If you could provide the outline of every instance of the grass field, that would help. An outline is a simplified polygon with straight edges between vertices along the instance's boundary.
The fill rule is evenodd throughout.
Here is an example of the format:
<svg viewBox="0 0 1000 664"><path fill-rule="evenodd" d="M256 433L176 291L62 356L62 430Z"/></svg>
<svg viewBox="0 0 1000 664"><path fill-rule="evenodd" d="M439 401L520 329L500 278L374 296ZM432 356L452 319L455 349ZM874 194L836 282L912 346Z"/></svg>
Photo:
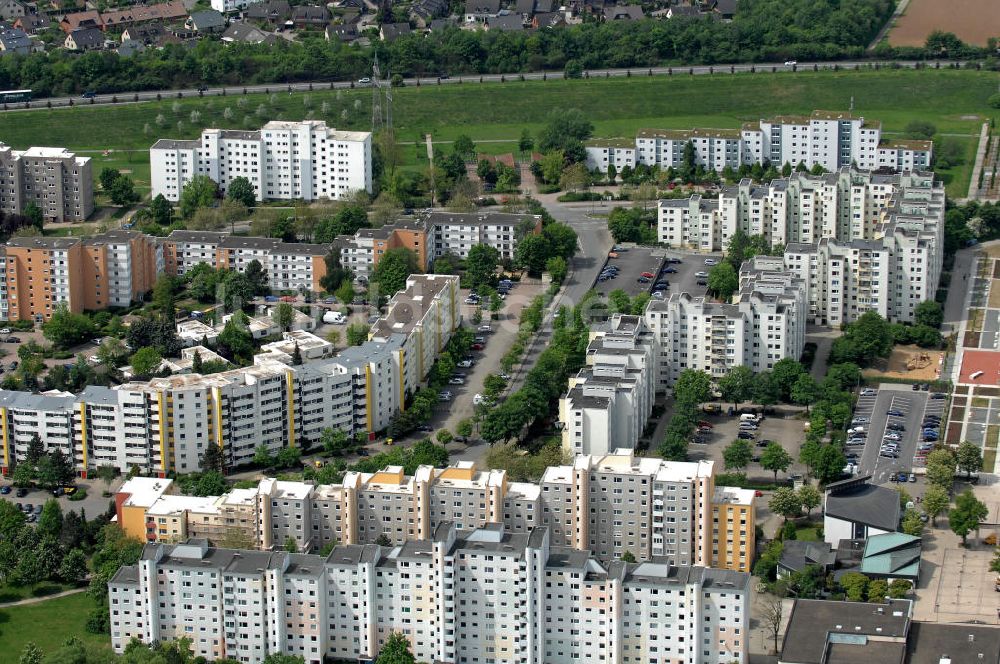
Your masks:
<svg viewBox="0 0 1000 664"><path fill-rule="evenodd" d="M33 586L16 586L0 585L0 602L7 603L29 598L42 597L55 594L72 588L72 586L60 583L44 582Z"/></svg>
<svg viewBox="0 0 1000 664"><path fill-rule="evenodd" d="M964 42L979 46L986 46L988 38L1000 35L1000 13L997 12L994 0L949 0L945 2L938 0L910 0L903 15L896 21L888 36L889 42L896 46L923 46L931 32L937 30L953 33Z"/></svg>
<svg viewBox="0 0 1000 664"><path fill-rule="evenodd" d="M579 107L593 120L597 137L633 137L638 128L739 127L741 123L774 114L806 113L814 109L847 110L853 98L855 112L881 122L886 133L898 133L913 119L929 120L967 151L966 164L943 174L952 195L965 195L980 124L997 112L985 103L998 84L996 73L952 70L883 70L877 71L695 76L684 75L538 82L472 83L400 88L394 91L393 117L405 165L420 165L424 150L412 144L429 131L436 142L447 142L464 133L479 141L504 141L480 145L484 152L512 151L524 127L536 133L549 113ZM265 120L313 117L345 129L367 129L370 125L370 90L300 92L158 101L115 106L0 113L0 136L11 146L56 145L87 152L95 161L95 173L107 165L132 171L140 189L150 186L147 147L158 138L196 138L203 127L258 128Z"/></svg>
<svg viewBox="0 0 1000 664"><path fill-rule="evenodd" d="M28 642L34 642L46 654L57 648L72 636L76 636L86 643L110 646L110 636L89 634L84 628L89 613L96 603L85 592L44 601L36 604L0 609L0 664L17 664L21 651Z"/></svg>

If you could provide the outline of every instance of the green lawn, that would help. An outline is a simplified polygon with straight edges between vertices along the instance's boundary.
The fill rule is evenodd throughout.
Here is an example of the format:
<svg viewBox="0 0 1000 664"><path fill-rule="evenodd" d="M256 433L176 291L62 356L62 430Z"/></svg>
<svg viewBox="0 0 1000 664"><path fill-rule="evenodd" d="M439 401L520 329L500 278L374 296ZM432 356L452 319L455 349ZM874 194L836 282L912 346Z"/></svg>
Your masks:
<svg viewBox="0 0 1000 664"><path fill-rule="evenodd" d="M411 144L429 131L436 141L449 141L464 133L478 141L501 140L512 142L482 144L483 152L513 151L523 128L538 131L549 112L579 107L592 119L598 137L633 137L638 128L734 127L767 115L805 113L815 109L846 110L853 99L855 112L882 122L885 132L898 133L914 118L933 122L941 133L956 134L969 155L968 163L943 176L950 181L949 193L957 194L966 188L981 121L1000 114L985 103L996 88L996 73L953 70L883 70L879 71L693 76L685 75L537 82L473 83L411 87L394 90L393 116L405 165L417 165L424 150ZM11 146L57 145L76 150L94 150L95 172L107 165L132 171L140 188L149 188L149 165L144 149L160 137L195 138L203 127L257 128L267 119L300 119L309 116L344 129L367 129L370 125L370 90L322 91L161 100L111 107L85 107L0 114L0 135ZM106 158L100 151L113 149Z"/></svg>
<svg viewBox="0 0 1000 664"><path fill-rule="evenodd" d="M817 530L815 526L799 526L796 531L796 539L802 541L820 541Z"/></svg>
<svg viewBox="0 0 1000 664"><path fill-rule="evenodd" d="M16 664L26 643L34 641L44 653L48 653L57 648L71 637L76 636L86 643L110 646L110 637L105 635L94 635L87 632L84 628L89 613L96 605L86 592L45 601L37 604L0 609L0 664Z"/></svg>
<svg viewBox="0 0 1000 664"><path fill-rule="evenodd" d="M7 603L28 598L48 596L70 589L72 586L60 583L44 582L33 586L16 586L0 585L0 603Z"/></svg>

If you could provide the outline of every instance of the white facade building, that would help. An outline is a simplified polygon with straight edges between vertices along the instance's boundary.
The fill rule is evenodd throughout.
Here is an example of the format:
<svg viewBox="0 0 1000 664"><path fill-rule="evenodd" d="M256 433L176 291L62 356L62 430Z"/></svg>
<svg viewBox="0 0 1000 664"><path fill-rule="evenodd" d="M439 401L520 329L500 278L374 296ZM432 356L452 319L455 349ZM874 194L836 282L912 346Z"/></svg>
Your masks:
<svg viewBox="0 0 1000 664"><path fill-rule="evenodd" d="M200 140L159 140L150 149L152 196L161 194L170 201L177 201L185 185L196 175L209 176L224 192L235 177L245 177L253 186L257 200L301 200L342 199L359 190L372 192L372 152L370 132L351 132L330 128L322 121L307 120L302 122L270 121L259 131L204 129Z"/></svg>
<svg viewBox="0 0 1000 664"><path fill-rule="evenodd" d="M258 662L271 652L303 657L310 664L318 664L328 657L344 660L373 660L392 632L404 634L417 661L569 664L582 660L638 664L656 660L727 664L747 662L751 595L748 573L657 563L602 563L582 552L551 545L548 528L513 534L496 525L461 534L445 521L428 538L391 548L372 545L337 545L329 556L210 548L205 540L192 539L181 545L148 545L137 565L122 567L109 583L109 608L113 648L120 653L133 637L147 643L189 637L194 654L211 659L231 657L243 662Z"/></svg>

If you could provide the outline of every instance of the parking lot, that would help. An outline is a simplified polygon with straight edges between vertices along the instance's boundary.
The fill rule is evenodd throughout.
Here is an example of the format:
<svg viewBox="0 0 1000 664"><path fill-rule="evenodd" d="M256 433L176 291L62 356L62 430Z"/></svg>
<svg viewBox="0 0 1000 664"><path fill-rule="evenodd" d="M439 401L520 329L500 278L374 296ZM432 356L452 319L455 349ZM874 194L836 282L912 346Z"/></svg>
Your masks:
<svg viewBox="0 0 1000 664"><path fill-rule="evenodd" d="M613 290L621 289L631 297L644 293L649 293L657 281L666 280L670 285L665 295L673 293L686 292L694 296L703 296L707 290L707 286L698 286L696 282L704 277L695 276L699 272L708 272L710 268L704 264L706 258L721 260L721 255L693 254L657 248L627 245L622 245L617 258L608 258L606 265L617 267L619 271L617 277L606 281L598 281L595 286L598 293L605 296ZM655 275L647 282L640 282L643 273ZM667 263L668 259L678 259L682 262ZM670 269L675 271L661 274L662 269Z"/></svg>
<svg viewBox="0 0 1000 664"><path fill-rule="evenodd" d="M847 454L858 454L858 475L871 475L876 483L890 482L893 473L913 471L920 442L923 418L927 415L942 415L947 400L941 399L929 399L928 391L914 391L910 385L882 383L877 389L869 388L859 396L854 413L856 426L865 427L864 445L847 445ZM884 441L895 443L896 449L891 456L879 453ZM893 425L904 429L893 431ZM867 421L856 422L860 418ZM895 440L887 440L887 436Z"/></svg>
<svg viewBox="0 0 1000 664"><path fill-rule="evenodd" d="M90 519L104 513L108 509L111 499L102 496L106 486L103 481L95 480L76 480L77 491L86 491L86 495L82 500L70 501L68 496L63 496L56 498L64 513L71 510L79 512L82 508ZM51 499L53 499L53 495L49 492L38 489L31 489L24 496L18 497L15 488L11 487L11 493L0 495L2 499L26 508L30 504L34 511ZM120 477L112 483L110 490L114 491L121 482ZM6 478L2 484L10 486Z"/></svg>

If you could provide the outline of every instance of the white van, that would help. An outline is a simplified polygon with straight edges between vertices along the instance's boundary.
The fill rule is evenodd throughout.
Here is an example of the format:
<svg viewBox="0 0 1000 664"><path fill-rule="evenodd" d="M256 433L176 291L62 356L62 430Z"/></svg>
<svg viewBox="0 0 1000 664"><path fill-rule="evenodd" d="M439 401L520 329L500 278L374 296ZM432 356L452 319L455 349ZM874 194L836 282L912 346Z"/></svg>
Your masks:
<svg viewBox="0 0 1000 664"><path fill-rule="evenodd" d="M347 319L342 313L334 311L327 311L323 316L323 322L333 324L342 324L346 323Z"/></svg>
<svg viewBox="0 0 1000 664"><path fill-rule="evenodd" d="M756 423L759 421L759 417L754 414L740 414L740 422L749 422Z"/></svg>

